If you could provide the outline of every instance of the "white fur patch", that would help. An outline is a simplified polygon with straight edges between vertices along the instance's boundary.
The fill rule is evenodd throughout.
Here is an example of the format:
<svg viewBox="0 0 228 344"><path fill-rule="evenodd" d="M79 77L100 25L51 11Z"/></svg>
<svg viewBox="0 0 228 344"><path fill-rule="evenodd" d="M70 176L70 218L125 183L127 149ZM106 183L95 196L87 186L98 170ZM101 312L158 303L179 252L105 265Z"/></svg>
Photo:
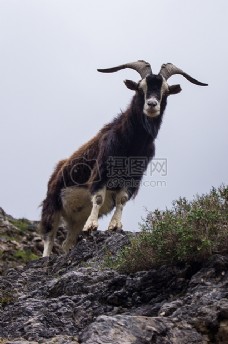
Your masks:
<svg viewBox="0 0 228 344"><path fill-rule="evenodd" d="M161 96L162 96L166 93L168 93L169 89L169 87L167 82L164 78L163 76L163 81L161 91Z"/></svg>
<svg viewBox="0 0 228 344"><path fill-rule="evenodd" d="M142 79L140 82L139 87L140 88L143 90L145 96L147 93L147 84L146 79Z"/></svg>

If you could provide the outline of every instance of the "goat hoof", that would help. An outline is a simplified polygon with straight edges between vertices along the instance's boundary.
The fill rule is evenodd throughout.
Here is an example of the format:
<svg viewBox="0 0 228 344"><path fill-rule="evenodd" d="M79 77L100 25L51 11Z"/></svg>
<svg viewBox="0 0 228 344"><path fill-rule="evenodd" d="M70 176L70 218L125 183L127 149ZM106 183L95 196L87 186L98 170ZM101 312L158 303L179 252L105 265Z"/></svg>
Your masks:
<svg viewBox="0 0 228 344"><path fill-rule="evenodd" d="M98 222L96 221L88 221L90 222L86 223L83 229L83 232L87 232L88 234L93 231L96 231L98 227Z"/></svg>
<svg viewBox="0 0 228 344"><path fill-rule="evenodd" d="M122 229L122 223L118 221L114 220L112 221L111 221L108 227L108 230L113 231L115 231L119 229Z"/></svg>

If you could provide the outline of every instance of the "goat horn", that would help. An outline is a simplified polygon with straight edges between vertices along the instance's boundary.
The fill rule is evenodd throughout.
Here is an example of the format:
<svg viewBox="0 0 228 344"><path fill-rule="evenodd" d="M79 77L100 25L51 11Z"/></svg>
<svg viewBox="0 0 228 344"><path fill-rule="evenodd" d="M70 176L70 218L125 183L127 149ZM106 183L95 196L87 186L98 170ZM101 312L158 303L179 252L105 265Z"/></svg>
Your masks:
<svg viewBox="0 0 228 344"><path fill-rule="evenodd" d="M138 61L130 63L123 64L115 67L104 69L97 69L97 71L105 73L109 73L116 72L122 69L129 68L134 70L138 72L143 80L148 74L152 74L152 70L150 64L147 62L143 60L138 60Z"/></svg>
<svg viewBox="0 0 228 344"><path fill-rule="evenodd" d="M177 74L181 74L183 76L189 81L194 84L201 86L208 86L208 84L204 83L201 82L193 78L182 70L177 67L171 63L167 63L162 65L159 74L161 75L167 80L173 75Z"/></svg>

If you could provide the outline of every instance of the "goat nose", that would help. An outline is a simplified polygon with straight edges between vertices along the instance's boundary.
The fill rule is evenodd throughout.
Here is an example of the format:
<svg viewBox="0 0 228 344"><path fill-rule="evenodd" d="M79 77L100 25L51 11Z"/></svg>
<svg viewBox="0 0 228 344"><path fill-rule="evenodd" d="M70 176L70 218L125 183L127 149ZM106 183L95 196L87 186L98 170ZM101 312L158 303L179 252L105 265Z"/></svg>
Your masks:
<svg viewBox="0 0 228 344"><path fill-rule="evenodd" d="M147 101L147 105L154 107L158 105L158 101L154 99L153 100L149 100Z"/></svg>

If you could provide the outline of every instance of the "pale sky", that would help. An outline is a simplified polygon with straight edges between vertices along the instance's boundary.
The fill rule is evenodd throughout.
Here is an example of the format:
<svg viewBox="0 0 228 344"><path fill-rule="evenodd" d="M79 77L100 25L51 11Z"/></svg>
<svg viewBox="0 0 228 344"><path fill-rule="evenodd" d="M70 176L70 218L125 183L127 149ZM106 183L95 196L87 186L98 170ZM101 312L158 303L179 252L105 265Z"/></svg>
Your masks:
<svg viewBox="0 0 228 344"><path fill-rule="evenodd" d="M136 71L124 70L114 74L100 74L95 70L141 59L150 62L154 73L158 73L162 63L172 62L200 81L208 83L209 87L201 87L191 84L180 75L169 79L170 84L181 83L182 92L169 98L162 126L156 141L156 159L166 159L167 163L167 174L160 172L153 174L148 170L138 196L127 204L123 216L124 230L138 230L138 223L146 214L145 210L163 209L171 206L171 201L183 195L192 200L193 194L209 192L210 188L228 182L228 166L227 155L228 147L227 132L228 124L227 103L228 17L228 2L224 0L193 0L189 1L175 0L117 0L113 1L101 0L0 0L0 155L1 159L0 190L0 206L8 213L16 217L26 217L30 219L39 219L40 213L38 206L45 196L48 180L57 162L70 155L95 134L105 124L128 105L133 93L124 86L123 79L140 80ZM100 222L100 229L106 229L110 216Z"/></svg>

